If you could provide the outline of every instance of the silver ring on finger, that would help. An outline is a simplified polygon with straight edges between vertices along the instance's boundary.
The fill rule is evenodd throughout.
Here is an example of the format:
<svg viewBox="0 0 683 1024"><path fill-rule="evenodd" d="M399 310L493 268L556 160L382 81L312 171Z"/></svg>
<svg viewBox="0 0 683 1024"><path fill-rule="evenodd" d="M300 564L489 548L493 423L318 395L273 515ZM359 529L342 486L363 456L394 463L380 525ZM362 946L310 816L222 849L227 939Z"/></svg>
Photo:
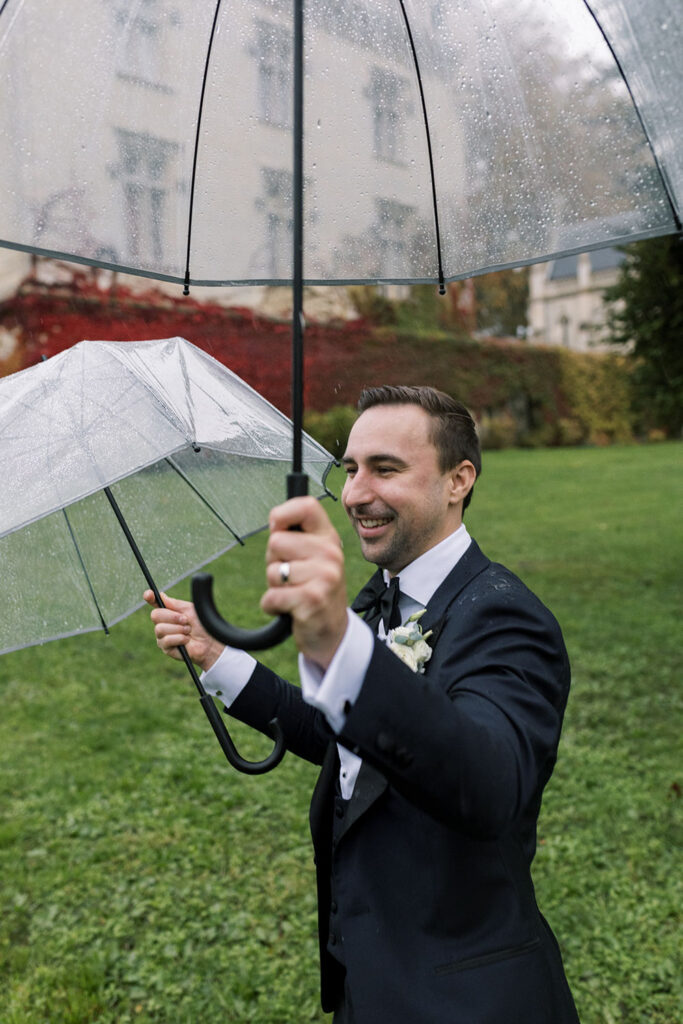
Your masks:
<svg viewBox="0 0 683 1024"><path fill-rule="evenodd" d="M290 571L291 567L289 562L280 562L279 572L280 580L283 585L285 585L289 582L290 576Z"/></svg>

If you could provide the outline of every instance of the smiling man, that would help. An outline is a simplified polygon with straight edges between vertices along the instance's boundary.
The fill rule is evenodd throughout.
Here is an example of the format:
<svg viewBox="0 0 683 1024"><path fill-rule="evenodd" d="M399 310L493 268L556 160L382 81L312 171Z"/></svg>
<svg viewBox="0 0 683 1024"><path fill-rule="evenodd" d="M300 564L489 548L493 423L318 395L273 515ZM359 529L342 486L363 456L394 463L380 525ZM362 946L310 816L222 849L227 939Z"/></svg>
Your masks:
<svg viewBox="0 0 683 1024"><path fill-rule="evenodd" d="M352 430L343 463L347 476L342 498L344 506L359 536L364 557L394 575L420 555L450 535L461 525L463 506L468 502L480 464L478 444L470 414L454 412L452 417L461 416L460 430L444 430L440 419L421 406L410 403L402 405L398 411L394 404L372 404L383 391L365 392L359 408L365 413ZM449 445L451 434L459 436L459 447ZM438 409L440 402L429 403L423 390L423 401Z"/></svg>
<svg viewBox="0 0 683 1024"><path fill-rule="evenodd" d="M379 568L348 609L342 545L322 506L311 498L296 498L272 511L263 608L270 613L290 613L300 658L301 689L286 682L244 653L224 648L205 634L190 603L169 600L169 608L152 611L158 646L175 657L181 643L204 671L205 688L220 695L230 714L262 730L277 715L289 750L323 767L311 803L311 826L316 856L323 1007L338 1024L573 1024L578 1020L553 934L536 906L530 871L542 794L554 766L569 685L569 664L559 628L549 611L510 571L486 559L462 522L481 463L474 422L464 407L431 387L386 387L364 390L343 461L347 476L342 498L366 559Z"/></svg>

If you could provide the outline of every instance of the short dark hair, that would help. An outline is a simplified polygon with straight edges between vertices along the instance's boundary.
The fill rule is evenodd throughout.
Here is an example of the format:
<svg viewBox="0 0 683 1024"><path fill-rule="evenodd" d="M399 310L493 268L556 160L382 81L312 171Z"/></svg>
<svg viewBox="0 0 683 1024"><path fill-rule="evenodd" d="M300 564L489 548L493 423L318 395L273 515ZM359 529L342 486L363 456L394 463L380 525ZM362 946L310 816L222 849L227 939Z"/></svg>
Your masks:
<svg viewBox="0 0 683 1024"><path fill-rule="evenodd" d="M437 451L439 469L444 473L453 468L465 459L472 461L478 478L481 473L481 448L474 421L467 408L447 394L428 386L381 385L362 389L356 409L361 413L374 406L387 405L413 404L427 412L433 420L431 439ZM463 510L470 504L473 487L463 501Z"/></svg>

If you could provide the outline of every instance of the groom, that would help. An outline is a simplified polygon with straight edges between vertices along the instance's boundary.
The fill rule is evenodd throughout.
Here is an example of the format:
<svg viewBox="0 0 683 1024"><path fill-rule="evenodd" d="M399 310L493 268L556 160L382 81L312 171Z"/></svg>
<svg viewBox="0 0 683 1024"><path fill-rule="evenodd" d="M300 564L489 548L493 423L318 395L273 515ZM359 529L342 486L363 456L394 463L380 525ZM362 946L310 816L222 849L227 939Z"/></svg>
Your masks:
<svg viewBox="0 0 683 1024"><path fill-rule="evenodd" d="M223 647L204 632L190 603L168 599L169 607L152 611L158 645L172 656L180 643L205 672L204 687L222 698L230 714L262 730L277 716L289 750L323 767L311 803L311 826L317 866L323 1008L340 1024L578 1024L555 937L537 908L530 873L542 794L554 766L570 678L568 660L559 627L549 611L511 572L485 558L462 522L481 463L474 423L465 408L434 388L384 386L363 391L343 462L347 476L342 499L366 559L380 568L352 606L365 615L365 622L348 607L341 542L321 505L312 498L295 498L271 512L263 609L270 614L290 613L300 658L301 689L284 681L245 653ZM421 656L407 663L405 637L389 631L426 609L410 628Z"/></svg>

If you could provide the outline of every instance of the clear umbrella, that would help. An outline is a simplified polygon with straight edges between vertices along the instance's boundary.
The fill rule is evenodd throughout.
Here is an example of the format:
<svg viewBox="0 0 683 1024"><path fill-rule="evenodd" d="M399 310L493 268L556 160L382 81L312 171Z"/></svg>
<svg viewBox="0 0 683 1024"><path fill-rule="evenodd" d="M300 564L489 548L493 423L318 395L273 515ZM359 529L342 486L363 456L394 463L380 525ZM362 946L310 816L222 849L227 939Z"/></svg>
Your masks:
<svg viewBox="0 0 683 1024"><path fill-rule="evenodd" d="M589 248L678 230L683 197L683 5L677 0L318 0L304 5L306 100L303 132L304 279L311 282L446 281ZM238 0L181 5L172 0L107 4L92 0L69 6L49 0L6 0L0 11L0 238L5 244L192 284L288 283L292 277L292 109L293 19L302 2Z"/></svg>
<svg viewBox="0 0 683 1024"><path fill-rule="evenodd" d="M139 607L145 583L158 594L266 525L269 510L282 494L290 456L291 425L288 419L221 364L181 338L141 342L82 342L45 362L0 380L0 553L5 591L0 627L0 653L70 635L109 627ZM273 757L254 764L239 759L210 696L206 695L183 647L186 661L206 712L231 763L253 773L273 767ZM304 466L316 495L323 495L331 456L312 439L304 437ZM280 741L277 761L285 750Z"/></svg>
<svg viewBox="0 0 683 1024"><path fill-rule="evenodd" d="M67 8L50 0L5 0L0 9L0 73L6 105L0 111L0 244L181 283L215 285L293 282L293 471L290 495L304 489L300 452L303 392L302 283L425 282L444 282L489 271L680 230L683 198L683 9L679 0L324 0L304 5L303 0L233 0L180 6L173 0L141 0L122 6L91 0ZM197 592L199 616L226 642L255 645L257 639L224 628L202 580Z"/></svg>

